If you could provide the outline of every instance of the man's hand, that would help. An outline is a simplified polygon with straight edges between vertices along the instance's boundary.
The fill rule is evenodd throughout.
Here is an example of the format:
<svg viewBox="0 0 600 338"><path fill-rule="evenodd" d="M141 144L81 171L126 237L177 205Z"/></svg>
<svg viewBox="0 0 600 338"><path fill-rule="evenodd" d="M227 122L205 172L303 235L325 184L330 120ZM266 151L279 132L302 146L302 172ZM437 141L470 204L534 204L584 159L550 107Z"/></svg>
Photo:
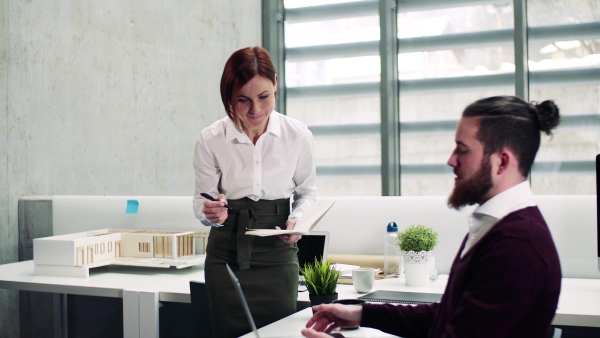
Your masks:
<svg viewBox="0 0 600 338"><path fill-rule="evenodd" d="M337 337L339 334L339 337L344 337L344 336L338 333L334 334L330 334L314 331L316 330L306 328L301 330L301 332L304 337L313 338L324 338Z"/></svg>
<svg viewBox="0 0 600 338"><path fill-rule="evenodd" d="M213 223L220 224L224 223L228 216L227 209L223 206L228 202L223 194L220 194L217 199L219 201L215 201L205 200L204 203L204 207L203 211L207 219Z"/></svg>
<svg viewBox="0 0 600 338"><path fill-rule="evenodd" d="M359 327L362 315L362 306L335 304L322 304L312 307L316 312L306 325L306 329L302 329L302 334L307 337L327 337L327 335L317 335L318 332L323 332L328 333L337 328Z"/></svg>

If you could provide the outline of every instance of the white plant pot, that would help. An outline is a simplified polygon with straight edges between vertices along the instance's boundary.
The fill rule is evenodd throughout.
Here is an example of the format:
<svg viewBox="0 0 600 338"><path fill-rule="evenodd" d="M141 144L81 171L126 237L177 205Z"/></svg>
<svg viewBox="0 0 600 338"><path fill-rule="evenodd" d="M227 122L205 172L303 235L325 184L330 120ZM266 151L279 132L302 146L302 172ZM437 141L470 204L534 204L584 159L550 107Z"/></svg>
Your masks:
<svg viewBox="0 0 600 338"><path fill-rule="evenodd" d="M403 258L405 275L406 285L409 286L425 286L428 284L430 277L430 261L432 257L430 256L431 252L422 251L418 252L408 251L410 252L403 252Z"/></svg>

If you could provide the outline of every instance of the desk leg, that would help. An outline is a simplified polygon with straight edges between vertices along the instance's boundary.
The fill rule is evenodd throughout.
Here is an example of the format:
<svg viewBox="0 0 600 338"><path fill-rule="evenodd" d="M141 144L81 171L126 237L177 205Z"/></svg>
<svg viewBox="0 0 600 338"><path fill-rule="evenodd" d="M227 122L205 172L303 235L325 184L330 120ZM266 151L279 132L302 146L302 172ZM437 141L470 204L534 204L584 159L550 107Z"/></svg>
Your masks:
<svg viewBox="0 0 600 338"><path fill-rule="evenodd" d="M139 292L135 291L125 290L123 292L123 334L124 338L137 338L144 337L139 334L140 332Z"/></svg>
<svg viewBox="0 0 600 338"><path fill-rule="evenodd" d="M158 292L149 292L139 291L140 325L140 337L150 337L159 338L159 296Z"/></svg>
<svg viewBox="0 0 600 338"><path fill-rule="evenodd" d="M68 326L67 299L67 294L53 294L54 302L54 309L53 313L54 319L54 337L68 338Z"/></svg>

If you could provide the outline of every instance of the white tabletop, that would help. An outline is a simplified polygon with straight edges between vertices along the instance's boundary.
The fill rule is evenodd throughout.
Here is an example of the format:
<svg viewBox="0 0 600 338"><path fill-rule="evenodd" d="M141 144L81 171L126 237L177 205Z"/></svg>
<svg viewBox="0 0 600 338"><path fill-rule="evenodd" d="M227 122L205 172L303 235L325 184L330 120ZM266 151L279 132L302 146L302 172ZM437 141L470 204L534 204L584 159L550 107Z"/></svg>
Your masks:
<svg viewBox="0 0 600 338"><path fill-rule="evenodd" d="M171 268L153 268L122 266L108 266L91 269L89 278L82 277L34 276L34 265L32 260L0 265L0 289L7 289L95 296L121 298L124 290L142 290L151 289L155 286L182 280L190 280L199 274L203 278L203 269L199 267L190 267L181 269Z"/></svg>
<svg viewBox="0 0 600 338"><path fill-rule="evenodd" d="M443 294L447 281L448 275L441 275L437 280L430 282L427 286L419 287L406 286L405 279L403 278L391 278L376 280L372 291L379 290L404 291L422 293L434 293ZM343 284L337 285L338 299L353 299L364 295L367 293L359 293L354 289L353 285ZM309 297L308 292L300 292L298 298L299 301L309 301Z"/></svg>
<svg viewBox="0 0 600 338"><path fill-rule="evenodd" d="M181 269L170 268L166 269L119 266L110 266L90 269L90 278L42 276L33 275L33 260L0 265L0 289L8 289L121 298L124 290L154 292L158 294L158 300L164 302L190 303L189 286L189 280L204 281L204 270L199 267L192 267ZM562 288L557 311L553 324L558 325L600 327L600 279L581 279L563 278L562 283ZM420 292L443 293L447 280L447 276L443 275L425 287L407 287L403 278L376 280L374 289ZM338 285L338 299L355 298L361 296L354 289L352 285ZM300 292L298 301L309 301L307 292Z"/></svg>
<svg viewBox="0 0 600 338"><path fill-rule="evenodd" d="M159 337L158 317L159 297L158 286L179 281L186 284L189 299L189 280L193 280L198 277L203 278L204 274L202 267L189 267L180 269L172 268L156 268L125 266L107 266L90 269L89 277L66 277L34 275L34 266L33 261L25 261L15 263L0 265L0 289L8 289L78 295L123 298L123 315L124 337Z"/></svg>
<svg viewBox="0 0 600 338"><path fill-rule="evenodd" d="M600 279L563 279L559 304L553 324L558 325L600 327ZM312 315L312 310L308 308L258 330L261 337L283 337L282 332L287 337L300 337L301 335L294 336L291 334L300 332ZM377 280L374 289L387 290L434 293L443 293L447 280L448 275L443 275L435 281L431 282L426 287L407 287L404 278ZM392 337L378 330L362 327L357 330L344 330L338 331L346 337ZM338 285L338 299L357 298L363 295L355 291L353 285ZM308 293L299 293L299 300L308 301ZM246 338L254 337L253 332L241 337Z"/></svg>
<svg viewBox="0 0 600 338"><path fill-rule="evenodd" d="M160 301L169 302L190 303L189 284L189 280L204 281L203 270L197 273L189 275L190 279L182 279L172 282L156 285L152 288L160 293L159 297ZM436 281L430 282L426 287L412 287L406 286L404 278L393 278L377 280L374 285L374 289L417 292L432 293L443 294L447 281L447 275L441 275ZM365 294L360 294L354 289L353 285L339 284L337 287L338 299L357 298ZM305 302L309 302L309 296L307 291L298 293L298 301ZM304 288L300 287L299 290Z"/></svg>
<svg viewBox="0 0 600 338"><path fill-rule="evenodd" d="M312 311L309 307L305 309L285 318L259 329L260 338L267 338L274 337L281 338L302 337L300 330L305 327L306 322L312 317ZM345 337L352 338L356 337L367 338L390 337L398 337L396 336L387 334L378 330L370 328L361 327L354 330L339 330L333 331L341 333ZM254 333L248 333L240 338L255 338Z"/></svg>
<svg viewBox="0 0 600 338"><path fill-rule="evenodd" d="M205 282L203 269L186 276L186 278L182 278L175 281L155 285L152 289L146 290L159 292L159 301L164 302L191 303L190 288L189 282L194 281Z"/></svg>
<svg viewBox="0 0 600 338"><path fill-rule="evenodd" d="M259 332L261 338L272 337L301 337L300 331L305 325L312 315L312 310L308 308L297 313L287 317L260 329ZM442 294L447 282L447 275L443 275L436 280L423 287L410 287L406 285L404 278L392 278L376 280L374 285L374 289L384 290L405 291L427 293L437 293ZM344 330L334 331L341 333L345 337L397 337L371 328L360 327L358 330ZM339 284L337 287L338 299L355 299L366 294L364 293L359 293L355 290L353 285ZM298 301L304 301L309 302L309 297L308 292L299 292ZM241 337L245 338L254 338L254 333L250 333Z"/></svg>
<svg viewBox="0 0 600 338"><path fill-rule="evenodd" d="M561 292L555 317L553 321L553 325L583 326L592 327L600 327L600 279L584 279L562 278Z"/></svg>

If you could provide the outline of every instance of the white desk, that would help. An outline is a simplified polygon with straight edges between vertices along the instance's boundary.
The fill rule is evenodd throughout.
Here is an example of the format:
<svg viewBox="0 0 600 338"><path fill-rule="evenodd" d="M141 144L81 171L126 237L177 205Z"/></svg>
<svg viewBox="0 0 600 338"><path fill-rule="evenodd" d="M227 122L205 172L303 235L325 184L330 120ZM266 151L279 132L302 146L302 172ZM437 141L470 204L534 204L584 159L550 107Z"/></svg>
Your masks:
<svg viewBox="0 0 600 338"><path fill-rule="evenodd" d="M15 263L0 265L0 289L7 289L77 295L119 298L123 298L123 321L124 337L158 337L158 292L153 291L156 286L169 283L178 280L187 281L198 278L204 278L203 268L193 267L183 269L141 268L143 267L111 266L90 269L90 278L43 276L33 275L34 267L33 261L24 261ZM67 315L63 311L63 316Z"/></svg>
<svg viewBox="0 0 600 338"><path fill-rule="evenodd" d="M576 279L564 278L562 282L562 288L557 311L552 324L557 325L593 327L600 327L600 279ZM443 293L447 282L447 275L441 275L437 280L424 287L410 287L406 286L404 278L397 278L377 280L374 289L432 293ZM179 280L174 282L156 286L159 293L159 302L177 302L186 303L190 302L189 287L189 280ZM292 327L299 332L310 316L300 318L307 319L302 323L299 316L295 314L259 330L262 336L264 330L265 335L278 327L284 327L289 331ZM338 285L338 299L356 298L362 295L356 292L352 285ZM297 300L309 302L308 292L300 292Z"/></svg>
<svg viewBox="0 0 600 338"><path fill-rule="evenodd" d="M22 262L0 265L0 288L17 290L119 298L123 298L123 324L125 337L159 337L158 310L161 302L190 303L189 280L204 281L203 269L196 267L181 269L166 269L114 266L91 269L89 278L38 276L33 275L33 261ZM562 289L553 325L600 327L600 279L563 279ZM397 290L402 291L443 293L447 279L446 275L425 287L407 287L403 278L376 280L374 289ZM338 285L339 299L360 297L351 285ZM299 317L289 316L291 323L283 322L289 330ZM308 301L308 292L300 292L299 301ZM270 325L262 329L270 331ZM298 326L298 332L305 324Z"/></svg>
<svg viewBox="0 0 600 338"><path fill-rule="evenodd" d="M372 291L379 290L406 291L411 292L434 293L443 294L447 281L447 275L441 275L436 281L430 282L427 286L421 287L412 287L406 286L404 278L393 278L376 280ZM359 297L365 295L357 292L352 285L341 284L337 286L338 299L358 298ZM299 300L309 301L309 297L307 292L299 294Z"/></svg>
<svg viewBox="0 0 600 338"><path fill-rule="evenodd" d="M595 327L600 327L600 279L582 279L564 278L562 281L561 293L559 299L558 307L553 322L554 325Z"/></svg>
<svg viewBox="0 0 600 338"><path fill-rule="evenodd" d="M563 279L558 308L552 324L557 325L595 327L600 327L600 279ZM259 330L261 337L275 337L277 332L300 332L313 313L307 309L269 325ZM375 289L416 292L437 293L443 293L447 280L448 275L443 275L435 281L424 287L407 287L403 278L378 280L375 283ZM370 331L363 331L364 327L355 332L347 330L339 331L346 337L387 337L385 333L375 330L376 334ZM356 292L352 285L338 285L339 299L356 298L362 295ZM308 295L300 293L299 300L308 300ZM254 335L248 334L244 338L250 338Z"/></svg>
<svg viewBox="0 0 600 338"><path fill-rule="evenodd" d="M301 329L305 327L306 322L312 317L312 310L308 308L299 312L259 329L259 333L261 337L281 337L284 331L286 336L291 336L295 332L299 338ZM436 293L442 294L447 282L447 276L443 275L437 280L424 287L407 287L403 278L396 278L377 280L373 289L379 289L405 291L415 292ZM371 328L361 327L356 330L339 330L345 337L397 337ZM357 292L352 285L341 284L337 286L338 299L353 299L364 295ZM298 300L309 302L309 297L307 292L300 292ZM241 337L243 338L254 338L254 334L250 333Z"/></svg>
<svg viewBox="0 0 600 338"><path fill-rule="evenodd" d="M302 337L300 331L305 325L312 315L312 311L309 307L305 309L285 318L259 329L260 338L266 338L275 337L279 338L292 337ZM344 330L334 331L341 333L344 337L351 338L368 338L391 337L397 337L372 328L361 327L355 330ZM249 333L239 338L255 338L254 333Z"/></svg>

